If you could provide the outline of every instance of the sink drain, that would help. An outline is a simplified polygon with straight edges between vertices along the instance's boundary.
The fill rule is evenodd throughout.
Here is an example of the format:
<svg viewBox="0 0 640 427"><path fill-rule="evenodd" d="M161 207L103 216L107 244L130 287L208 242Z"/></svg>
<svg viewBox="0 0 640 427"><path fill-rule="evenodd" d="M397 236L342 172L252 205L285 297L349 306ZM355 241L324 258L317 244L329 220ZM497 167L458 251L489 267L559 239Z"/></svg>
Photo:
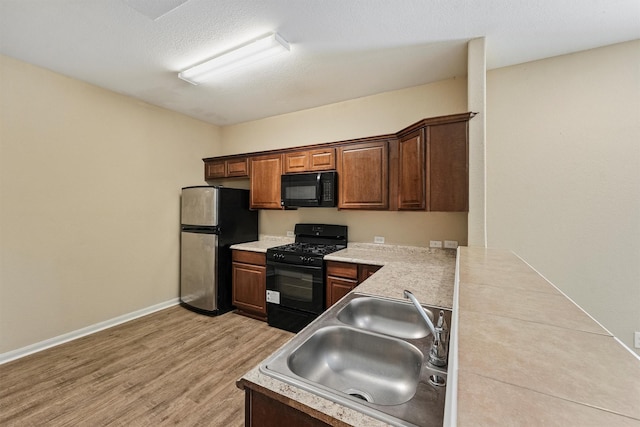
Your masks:
<svg viewBox="0 0 640 427"><path fill-rule="evenodd" d="M353 389L348 389L343 392L351 396L364 401L371 403L373 403L373 400L371 396L366 393L359 390Z"/></svg>

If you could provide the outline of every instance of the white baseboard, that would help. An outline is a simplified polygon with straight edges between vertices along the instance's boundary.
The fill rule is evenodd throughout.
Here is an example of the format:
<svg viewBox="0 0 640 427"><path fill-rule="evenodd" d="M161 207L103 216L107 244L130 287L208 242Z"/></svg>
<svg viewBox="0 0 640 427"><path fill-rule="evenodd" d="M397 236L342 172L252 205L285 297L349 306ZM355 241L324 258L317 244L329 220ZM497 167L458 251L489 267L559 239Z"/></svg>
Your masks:
<svg viewBox="0 0 640 427"><path fill-rule="evenodd" d="M55 337L11 351L0 354L0 365L23 357L76 339L132 320L152 313L175 305L179 304L179 297L171 300L164 302L110 319L105 321L94 324L84 328Z"/></svg>

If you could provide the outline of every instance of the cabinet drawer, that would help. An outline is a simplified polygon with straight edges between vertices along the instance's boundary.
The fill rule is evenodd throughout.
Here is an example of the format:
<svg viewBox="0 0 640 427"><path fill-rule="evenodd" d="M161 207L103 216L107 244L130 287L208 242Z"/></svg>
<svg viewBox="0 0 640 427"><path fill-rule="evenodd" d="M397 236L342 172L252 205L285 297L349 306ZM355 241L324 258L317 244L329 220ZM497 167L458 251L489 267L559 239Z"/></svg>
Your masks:
<svg viewBox="0 0 640 427"><path fill-rule="evenodd" d="M249 251L241 250L232 250L232 261L237 262L249 264L259 265L263 266L266 265L266 255L265 253Z"/></svg>
<svg viewBox="0 0 640 427"><path fill-rule="evenodd" d="M328 275L345 278L357 280L358 278L358 269L357 264L341 262L333 261L327 261L326 275Z"/></svg>

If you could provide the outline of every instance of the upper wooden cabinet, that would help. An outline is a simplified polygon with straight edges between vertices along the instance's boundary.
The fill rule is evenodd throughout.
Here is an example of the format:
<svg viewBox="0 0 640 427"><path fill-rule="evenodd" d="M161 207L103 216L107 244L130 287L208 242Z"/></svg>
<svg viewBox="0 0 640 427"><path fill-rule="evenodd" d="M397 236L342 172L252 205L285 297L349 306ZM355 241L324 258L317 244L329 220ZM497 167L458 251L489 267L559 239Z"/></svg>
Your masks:
<svg viewBox="0 0 640 427"><path fill-rule="evenodd" d="M283 154L270 155L251 157L249 161L250 163L250 209L281 209L281 176L283 169Z"/></svg>
<svg viewBox="0 0 640 427"><path fill-rule="evenodd" d="M344 209L388 209L388 144L386 140L371 142L351 144L337 147L337 165L339 188L338 207Z"/></svg>
<svg viewBox="0 0 640 427"><path fill-rule="evenodd" d="M451 212L468 211L468 120L459 122L429 126L426 130L427 136L428 199L428 210L433 211Z"/></svg>
<svg viewBox="0 0 640 427"><path fill-rule="evenodd" d="M211 160L205 160L205 180L220 178L239 177L249 177L249 166L248 157L243 156L241 157L236 157L227 159Z"/></svg>
<svg viewBox="0 0 640 427"><path fill-rule="evenodd" d="M425 134L424 129L419 129L399 139L398 146L398 209L402 210L411 209L415 209L422 210L426 208L426 154Z"/></svg>
<svg viewBox="0 0 640 427"><path fill-rule="evenodd" d="M299 151L289 152L285 153L284 162L284 173L291 173L315 171L331 170L335 169L335 148L326 148L324 149L318 149Z"/></svg>
<svg viewBox="0 0 640 427"><path fill-rule="evenodd" d="M205 179L240 177L250 177L251 209L281 209L280 174L328 170L338 170L338 209L386 210L410 210L452 212L468 212L468 143L468 122L475 114L470 112L424 119L396 133L353 140L255 153L203 159L205 163Z"/></svg>
<svg viewBox="0 0 640 427"><path fill-rule="evenodd" d="M468 212L468 116L458 117L458 121L430 124L412 130L402 135L398 140L397 153L397 193L396 197L398 210L422 210L446 212Z"/></svg>

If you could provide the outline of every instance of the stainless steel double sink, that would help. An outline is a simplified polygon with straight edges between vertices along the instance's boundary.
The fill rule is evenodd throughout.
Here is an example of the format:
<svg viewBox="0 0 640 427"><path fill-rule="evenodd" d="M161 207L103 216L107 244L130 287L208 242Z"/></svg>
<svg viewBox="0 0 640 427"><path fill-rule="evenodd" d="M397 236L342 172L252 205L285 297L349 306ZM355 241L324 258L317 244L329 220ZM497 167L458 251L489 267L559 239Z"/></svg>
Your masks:
<svg viewBox="0 0 640 427"><path fill-rule="evenodd" d="M438 368L427 363L429 349L433 340L433 336L414 306L408 302L356 293L351 293L326 312L260 365L260 372L371 416L392 425L403 426L441 426L443 421L447 368ZM424 305L425 312L433 320L434 314L444 309L446 322L451 325L451 311L443 308Z"/></svg>

